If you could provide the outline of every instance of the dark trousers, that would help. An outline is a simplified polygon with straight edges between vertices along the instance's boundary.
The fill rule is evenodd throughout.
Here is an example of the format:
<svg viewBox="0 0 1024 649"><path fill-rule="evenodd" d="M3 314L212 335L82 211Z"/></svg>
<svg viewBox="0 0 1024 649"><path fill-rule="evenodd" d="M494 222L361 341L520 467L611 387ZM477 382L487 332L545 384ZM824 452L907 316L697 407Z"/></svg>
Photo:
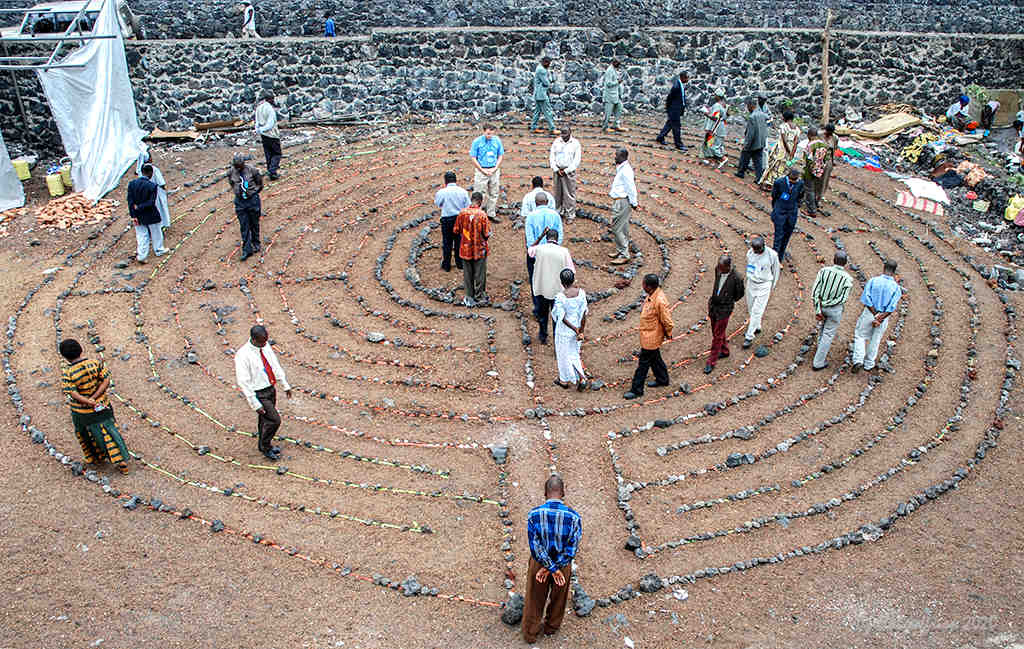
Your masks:
<svg viewBox="0 0 1024 649"><path fill-rule="evenodd" d="M243 201L235 200L235 211L239 222L242 247L242 255L252 254L260 248L260 230L259 226L261 207L259 196L254 196Z"/></svg>
<svg viewBox="0 0 1024 649"><path fill-rule="evenodd" d="M712 331L712 341L710 354L706 363L714 367L718 359L728 357L730 353L726 336L730 316L728 315L723 318L710 320Z"/></svg>
<svg viewBox="0 0 1024 649"><path fill-rule="evenodd" d="M654 377L658 383L667 385L669 381L668 369L661 356L660 349L641 349L638 361L638 365L632 380L631 391L637 395L643 395L645 383L649 370L653 371Z"/></svg>
<svg viewBox="0 0 1024 649"><path fill-rule="evenodd" d="M548 327L550 319L550 313L555 300L550 300L541 295L533 295L533 302L534 306L533 313L539 324L539 331L538 336L542 341L547 339L548 335Z"/></svg>
<svg viewBox="0 0 1024 649"><path fill-rule="evenodd" d="M262 144L266 160L267 174L272 178L276 176L278 171L282 154L280 139L261 135Z"/></svg>
<svg viewBox="0 0 1024 649"><path fill-rule="evenodd" d="M523 613L522 625L524 640L529 644L533 644L543 628L545 634L552 634L559 630L562 623L569 594L572 570L571 563L559 569L565 579L565 585L560 587L556 585L552 575L541 584L536 581L536 574L542 566L531 557L526 578L526 592ZM547 605L547 614L545 617L545 605Z"/></svg>
<svg viewBox="0 0 1024 649"><path fill-rule="evenodd" d="M441 267L443 271L451 271L451 264L454 250L454 255L456 267L462 269L462 261L458 253L460 242L460 235L454 231L454 226L457 216L442 217L440 221L441 225L442 239L442 256Z"/></svg>
<svg viewBox="0 0 1024 649"><path fill-rule="evenodd" d="M486 257L474 260L468 259L462 259L464 280L464 290L466 297L474 301L480 301L486 295Z"/></svg>
<svg viewBox="0 0 1024 649"><path fill-rule="evenodd" d="M276 408L276 390L274 385L264 389L254 392L264 410L264 414L259 414L258 421L258 449L264 453L271 451L273 439L281 424L281 418Z"/></svg>
<svg viewBox="0 0 1024 649"><path fill-rule="evenodd" d="M681 135L681 116L676 117L668 116L664 125L657 139L662 142L663 142L670 129L673 135L674 144L677 148L683 146Z"/></svg>
<svg viewBox="0 0 1024 649"><path fill-rule="evenodd" d="M773 248L777 253L780 259L783 259L787 247L792 234L795 229L797 218L797 214L787 215L776 215L772 214L772 220L774 225Z"/></svg>
<svg viewBox="0 0 1024 649"><path fill-rule="evenodd" d="M748 166L752 164L755 174L756 179L760 179L763 172L763 149L755 150L742 150L740 154L736 175L742 178L746 173Z"/></svg>
<svg viewBox="0 0 1024 649"><path fill-rule="evenodd" d="M526 265L528 276L528 284L531 290L532 295L532 280L535 264L535 258L528 255L527 253L526 258Z"/></svg>

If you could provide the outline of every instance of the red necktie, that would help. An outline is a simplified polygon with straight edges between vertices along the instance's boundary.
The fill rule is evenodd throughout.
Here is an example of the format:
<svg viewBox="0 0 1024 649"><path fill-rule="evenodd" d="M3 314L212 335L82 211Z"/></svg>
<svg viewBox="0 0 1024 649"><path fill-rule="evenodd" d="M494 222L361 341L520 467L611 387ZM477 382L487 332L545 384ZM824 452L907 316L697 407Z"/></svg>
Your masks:
<svg viewBox="0 0 1024 649"><path fill-rule="evenodd" d="M263 352L261 347L259 351L263 366L272 387L276 384L276 378L272 369L266 358Z"/></svg>

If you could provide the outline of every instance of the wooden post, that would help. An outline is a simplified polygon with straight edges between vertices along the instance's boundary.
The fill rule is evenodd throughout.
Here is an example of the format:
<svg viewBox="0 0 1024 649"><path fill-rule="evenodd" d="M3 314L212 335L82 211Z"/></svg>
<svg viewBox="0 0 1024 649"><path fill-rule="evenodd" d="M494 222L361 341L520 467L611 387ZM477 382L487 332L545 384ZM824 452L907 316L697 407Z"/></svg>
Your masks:
<svg viewBox="0 0 1024 649"><path fill-rule="evenodd" d="M830 30L833 17L831 8L828 8L826 23L822 38L822 83L823 97L822 126L828 124L830 119L830 99L829 66Z"/></svg>

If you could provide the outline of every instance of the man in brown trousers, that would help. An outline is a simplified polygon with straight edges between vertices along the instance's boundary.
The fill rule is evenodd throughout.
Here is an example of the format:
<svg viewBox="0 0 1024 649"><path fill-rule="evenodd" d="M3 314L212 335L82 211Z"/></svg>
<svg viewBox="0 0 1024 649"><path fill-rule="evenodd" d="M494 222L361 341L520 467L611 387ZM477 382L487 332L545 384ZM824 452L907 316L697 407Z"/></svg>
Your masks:
<svg viewBox="0 0 1024 649"><path fill-rule="evenodd" d="M526 591L522 623L524 638L529 645L535 642L543 626L545 635L554 635L561 626L569 593L573 559L576 553L582 530L581 518L578 513L563 503L565 489L561 477L556 474L550 476L545 483L545 503L530 510L527 521L527 532L531 553L525 587ZM545 618L545 604L548 612Z"/></svg>

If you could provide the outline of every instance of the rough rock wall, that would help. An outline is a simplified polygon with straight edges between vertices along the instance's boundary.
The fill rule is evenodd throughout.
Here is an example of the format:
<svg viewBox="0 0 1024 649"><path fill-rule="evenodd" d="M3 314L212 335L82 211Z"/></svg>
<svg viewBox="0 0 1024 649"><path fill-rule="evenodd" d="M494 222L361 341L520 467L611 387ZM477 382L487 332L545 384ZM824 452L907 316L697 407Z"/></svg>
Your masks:
<svg viewBox="0 0 1024 649"><path fill-rule="evenodd" d="M820 108L820 34L812 30L719 30L678 28L652 29L613 39L600 30L576 28L377 30L369 36L337 39L304 38L270 39L240 44L230 40L153 41L128 44L127 57L143 127L180 128L199 121L249 116L260 89L273 89L283 113L291 117L325 117L375 112L389 113L451 111L470 117L529 108L532 72L539 56L546 53L554 57L553 105L557 114L580 114L599 110L598 78L613 56L622 60L627 111L659 110L670 79L683 67L691 72L690 103L699 107L713 86L723 86L734 105L750 94L766 95L774 106L792 99L799 114L816 114ZM911 102L932 111L942 110L966 82L992 87L1024 87L1024 66L998 63L1024 60L1024 36L973 36L837 33L830 48L834 114L845 105L861 106L892 100ZM32 130L45 133L49 113L42 106L34 77L25 76L20 84L34 116ZM17 115L8 77L0 76L0 113ZM5 117L4 138L18 142L20 128L9 128Z"/></svg>
<svg viewBox="0 0 1024 649"><path fill-rule="evenodd" d="M834 10L836 28L852 30L895 30L924 32L1019 33L1024 25L1024 0L993 2L980 0L793 0L784 3L776 0L340 0L256 0L259 33L266 36L310 36L322 34L323 16L329 11L337 23L339 36L366 33L373 27L403 26L420 27L446 27L474 25L517 26L571 26L596 27L612 33L654 26L755 27L822 27L828 7ZM235 0L129 0L134 10L142 16L148 39L220 38L240 31ZM0 0L0 8L25 7L24 0Z"/></svg>

